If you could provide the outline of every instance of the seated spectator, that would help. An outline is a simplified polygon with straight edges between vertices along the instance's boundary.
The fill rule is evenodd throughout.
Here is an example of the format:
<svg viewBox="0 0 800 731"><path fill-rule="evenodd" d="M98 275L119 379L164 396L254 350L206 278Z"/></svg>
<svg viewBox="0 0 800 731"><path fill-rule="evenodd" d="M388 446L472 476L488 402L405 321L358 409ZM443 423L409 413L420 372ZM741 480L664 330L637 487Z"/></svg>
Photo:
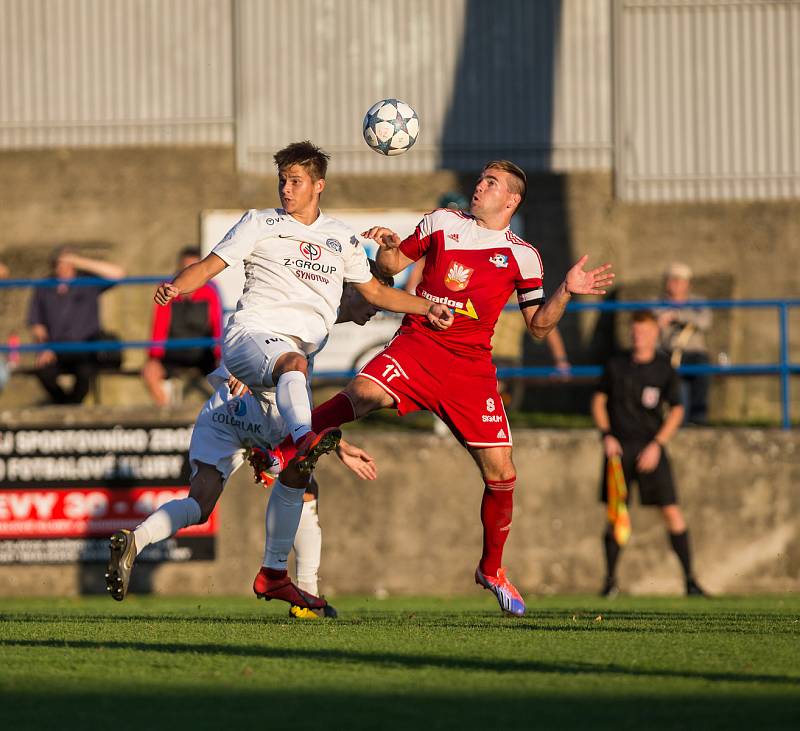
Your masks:
<svg viewBox="0 0 800 731"><path fill-rule="evenodd" d="M675 262L669 266L664 276L664 299L677 306L657 309L656 313L660 330L660 347L669 355L672 367L677 369L680 365L707 365L709 360L705 337L712 323L712 315L709 308L701 306L685 306L686 301L703 299L690 292L692 272L686 264ZM707 399L710 380L709 375L681 375L681 400L684 407L686 422L693 424L704 424L707 419Z"/></svg>
<svg viewBox="0 0 800 731"><path fill-rule="evenodd" d="M113 286L115 282L86 286L74 286L68 281L78 276L92 276L115 280L125 277L125 270L119 265L82 256L69 247L60 247L52 254L52 276L61 282L55 287L38 288L34 290L29 309L28 322L34 341L38 343L57 342L85 342L97 339L101 332L99 317L99 295ZM57 353L52 350L44 350L37 353L35 359L36 375L54 404L77 404L84 400L97 370L97 359L94 353ZM74 385L67 391L58 383L58 377L63 374L74 375Z"/></svg>
<svg viewBox="0 0 800 731"><path fill-rule="evenodd" d="M151 340L159 341L183 338L220 338L222 326L222 306L218 291L214 283L208 283L189 294L177 297L167 306L154 305ZM165 406L171 401L164 382L175 376L179 370L197 369L204 375L216 369L220 358L220 347L175 349L156 346L149 350L148 359L143 368L142 377L155 403L160 406ZM186 247L179 252L177 264L179 272L201 259L200 249L196 247Z"/></svg>

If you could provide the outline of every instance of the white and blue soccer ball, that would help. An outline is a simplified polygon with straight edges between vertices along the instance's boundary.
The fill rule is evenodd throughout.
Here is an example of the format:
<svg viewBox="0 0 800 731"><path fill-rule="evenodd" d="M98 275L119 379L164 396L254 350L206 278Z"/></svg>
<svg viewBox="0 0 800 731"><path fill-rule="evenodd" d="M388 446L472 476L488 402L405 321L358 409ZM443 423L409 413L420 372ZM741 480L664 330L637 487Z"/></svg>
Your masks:
<svg viewBox="0 0 800 731"><path fill-rule="evenodd" d="M366 113L363 124L363 136L368 146L376 152L389 156L399 155L409 150L416 142L419 132L419 120L417 114L411 106L397 99L384 99L373 105Z"/></svg>

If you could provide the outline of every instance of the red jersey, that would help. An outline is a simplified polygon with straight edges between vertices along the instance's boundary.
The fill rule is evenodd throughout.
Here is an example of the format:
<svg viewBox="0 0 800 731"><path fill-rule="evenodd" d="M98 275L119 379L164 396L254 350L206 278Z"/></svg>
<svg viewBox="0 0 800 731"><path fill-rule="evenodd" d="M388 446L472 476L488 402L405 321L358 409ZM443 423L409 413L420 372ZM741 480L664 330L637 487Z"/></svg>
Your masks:
<svg viewBox="0 0 800 731"><path fill-rule="evenodd" d="M400 250L405 256L415 261L425 256L426 260L421 281L415 293L433 302L445 304L454 311L455 319L450 328L444 331L434 331L424 316L406 315L401 330L408 328L434 337L442 345L458 355L490 357L492 336L499 316L514 290L521 309L544 302L542 261L538 251L507 228L501 231L487 229L479 226L471 215L450 209L438 209L424 216L414 232L400 244Z"/></svg>

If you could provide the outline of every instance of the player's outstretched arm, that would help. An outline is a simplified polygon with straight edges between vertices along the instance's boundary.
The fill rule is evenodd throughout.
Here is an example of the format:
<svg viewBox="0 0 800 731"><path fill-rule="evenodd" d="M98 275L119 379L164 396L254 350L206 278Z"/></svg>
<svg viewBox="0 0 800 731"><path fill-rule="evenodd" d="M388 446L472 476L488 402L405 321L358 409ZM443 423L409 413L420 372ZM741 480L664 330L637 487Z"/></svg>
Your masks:
<svg viewBox="0 0 800 731"><path fill-rule="evenodd" d="M158 287L154 296L155 302L160 305L165 305L176 296L193 292L201 287L227 267L227 263L215 254L211 253L203 259L189 266L183 270L170 282L164 282Z"/></svg>
<svg viewBox="0 0 800 731"><path fill-rule="evenodd" d="M612 264L605 264L588 271L583 270L589 255L583 255L568 272L564 280L553 295L543 306L527 308L523 312L529 332L537 339L543 339L556 325L563 315L567 304L573 294L582 295L606 295L606 288L612 284L615 274L610 271Z"/></svg>
<svg viewBox="0 0 800 731"><path fill-rule="evenodd" d="M374 240L379 246L376 256L376 263L380 272L387 276L393 276L412 264L413 260L403 254L400 250L401 238L393 231L385 227L373 227L362 233L363 237Z"/></svg>
<svg viewBox="0 0 800 731"><path fill-rule="evenodd" d="M345 466L353 472L360 478L366 480L374 480L377 476L377 469L375 461L368 453L343 439L342 438L337 449L337 455Z"/></svg>
<svg viewBox="0 0 800 731"><path fill-rule="evenodd" d="M453 314L447 306L436 303L432 303L423 298L412 295L398 289L385 286L373 277L368 283L353 283L354 288L369 302L380 309L401 313L425 315L435 330L446 330L453 323Z"/></svg>

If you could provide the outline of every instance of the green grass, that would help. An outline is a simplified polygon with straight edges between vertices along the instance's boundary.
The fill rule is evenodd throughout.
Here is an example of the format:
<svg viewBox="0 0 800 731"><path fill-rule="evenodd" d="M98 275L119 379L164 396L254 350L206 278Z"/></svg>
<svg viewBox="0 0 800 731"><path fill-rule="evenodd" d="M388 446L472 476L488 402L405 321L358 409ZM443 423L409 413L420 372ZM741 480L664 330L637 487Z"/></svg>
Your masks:
<svg viewBox="0 0 800 731"><path fill-rule="evenodd" d="M724 599L620 598L612 602L583 597L532 599L525 619L502 617L485 593L468 599L340 599L340 620L289 621L285 605L242 598L171 599L131 597L119 605L104 597L51 600L0 600L0 726L4 729L214 729L512 729L656 729L660 728L743 729L800 728L800 596Z"/></svg>

